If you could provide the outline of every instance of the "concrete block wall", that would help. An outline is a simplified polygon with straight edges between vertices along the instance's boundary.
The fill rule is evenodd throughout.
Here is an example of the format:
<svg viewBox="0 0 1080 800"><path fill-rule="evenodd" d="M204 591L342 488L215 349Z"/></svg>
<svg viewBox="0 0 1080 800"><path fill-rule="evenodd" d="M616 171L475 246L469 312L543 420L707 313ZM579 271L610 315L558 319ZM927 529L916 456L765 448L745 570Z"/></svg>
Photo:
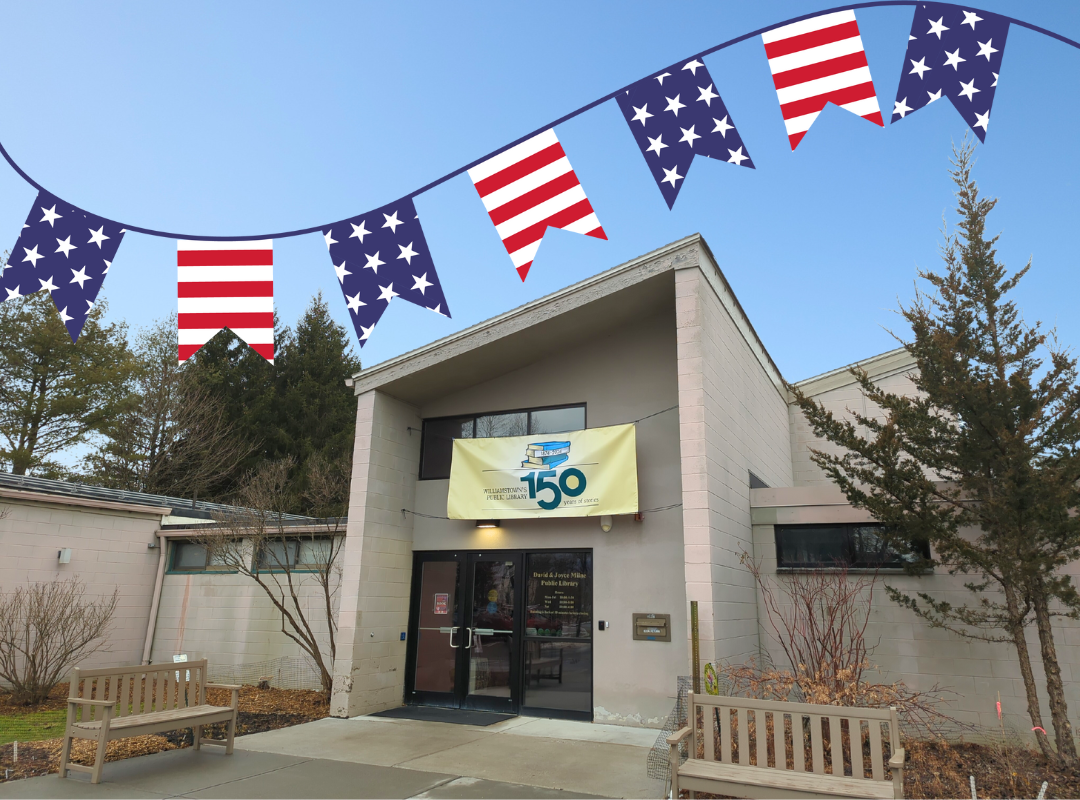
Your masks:
<svg viewBox="0 0 1080 800"><path fill-rule="evenodd" d="M359 395L346 545L343 554L342 588L339 615L338 651L331 705L332 716L349 717L398 706L403 700L406 641L400 641L400 633L407 630L412 562L413 519L400 510L414 508L415 487L419 466L420 436L407 428L420 429L421 419L416 408L374 390Z"/></svg>
<svg viewBox="0 0 1080 800"><path fill-rule="evenodd" d="M158 550L148 548L160 523L161 515L42 502L0 498L0 509L7 509L7 514L0 522L0 591L5 593L31 582L51 582L77 576L85 583L87 596L110 596L116 588L120 589L118 604L105 647L83 663L88 667L138 664L141 660L158 560ZM58 564L58 550L69 547L72 551L70 564Z"/></svg>
<svg viewBox="0 0 1080 800"><path fill-rule="evenodd" d="M678 372L685 565L687 600L698 600L701 656L707 659L744 657L758 652L758 623L754 586L738 562L741 551L753 553L749 495L749 470L771 485L790 485L792 478L788 412L783 380L768 357L708 253L701 248L698 267L690 266L675 270L678 354Z"/></svg>

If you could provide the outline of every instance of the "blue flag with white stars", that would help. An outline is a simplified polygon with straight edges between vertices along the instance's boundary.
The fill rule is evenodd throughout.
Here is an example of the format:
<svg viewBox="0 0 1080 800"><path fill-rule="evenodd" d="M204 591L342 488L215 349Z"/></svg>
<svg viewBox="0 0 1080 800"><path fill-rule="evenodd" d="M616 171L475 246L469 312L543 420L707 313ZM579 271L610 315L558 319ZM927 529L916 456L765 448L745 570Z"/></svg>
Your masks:
<svg viewBox="0 0 1080 800"><path fill-rule="evenodd" d="M700 60L673 65L658 75L638 81L617 98L621 110L668 206L672 208L695 155L700 155L751 168L753 163L726 107L717 91L708 70Z"/></svg>
<svg viewBox="0 0 1080 800"><path fill-rule="evenodd" d="M40 191L0 279L0 301L28 295L41 290L48 290L73 343L77 340L116 254L125 231L119 224L95 216L59 200L45 191Z"/></svg>
<svg viewBox="0 0 1080 800"><path fill-rule="evenodd" d="M394 298L400 298L448 317L450 313L412 199L406 198L373 211L323 228L323 235L361 347L366 343L380 317Z"/></svg>
<svg viewBox="0 0 1080 800"><path fill-rule="evenodd" d="M951 4L927 3L916 6L892 117L892 123L945 96L964 118L980 141L985 141L1009 28L1008 19L983 11L972 11Z"/></svg>

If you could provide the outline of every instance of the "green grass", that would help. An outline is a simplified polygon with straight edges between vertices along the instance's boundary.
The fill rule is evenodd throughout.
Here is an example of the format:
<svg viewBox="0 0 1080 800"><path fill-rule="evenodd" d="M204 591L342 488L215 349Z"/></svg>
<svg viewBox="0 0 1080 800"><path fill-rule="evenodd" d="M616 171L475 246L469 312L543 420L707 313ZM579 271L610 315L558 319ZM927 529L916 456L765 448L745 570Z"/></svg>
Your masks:
<svg viewBox="0 0 1080 800"><path fill-rule="evenodd" d="M9 744L15 741L35 741L62 737L65 729L67 713L66 709L44 711L30 711L24 715L12 716L0 716L0 746Z"/></svg>

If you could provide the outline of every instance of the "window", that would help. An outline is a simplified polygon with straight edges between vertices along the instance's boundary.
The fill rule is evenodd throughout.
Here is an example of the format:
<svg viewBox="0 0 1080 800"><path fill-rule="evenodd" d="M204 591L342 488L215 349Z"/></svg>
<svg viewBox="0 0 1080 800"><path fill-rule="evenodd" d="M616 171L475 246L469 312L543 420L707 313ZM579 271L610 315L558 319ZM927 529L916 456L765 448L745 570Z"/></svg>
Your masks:
<svg viewBox="0 0 1080 800"><path fill-rule="evenodd" d="M332 540L327 537L314 537L312 538L292 538L267 541L259 549L257 567L261 570L276 570L285 569L316 570L326 566L332 554Z"/></svg>
<svg viewBox="0 0 1080 800"><path fill-rule="evenodd" d="M888 546L880 534L881 526L876 524L828 524L824 525L779 525L775 527L777 564L781 568L803 568L845 566L856 568L899 568L919 560L919 556L930 558L929 546L924 542L914 547L918 554L900 553Z"/></svg>
<svg viewBox="0 0 1080 800"><path fill-rule="evenodd" d="M484 414L423 420L420 480L449 478L454 438L482 438L529 435L544 435L584 429L586 425L585 404L568 406L541 408Z"/></svg>
<svg viewBox="0 0 1080 800"><path fill-rule="evenodd" d="M170 570L176 572L192 572L221 571L229 569L220 556L211 557L205 546L196 542L184 541L173 542Z"/></svg>

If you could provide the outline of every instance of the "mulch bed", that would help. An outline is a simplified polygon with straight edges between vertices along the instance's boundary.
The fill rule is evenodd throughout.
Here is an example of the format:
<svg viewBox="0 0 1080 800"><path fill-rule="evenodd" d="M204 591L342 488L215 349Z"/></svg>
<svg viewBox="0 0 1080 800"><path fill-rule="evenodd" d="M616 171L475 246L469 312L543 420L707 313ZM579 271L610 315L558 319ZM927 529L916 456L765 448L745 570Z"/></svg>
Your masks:
<svg viewBox="0 0 1080 800"><path fill-rule="evenodd" d="M327 717L330 707L323 694L314 691L267 689L245 686L240 691L237 736L287 727ZM19 743L17 764L13 759L13 748L10 744L0 747L0 782L57 772L62 739ZM190 728L157 735L149 735L117 740L107 744L106 761L110 761L192 746L192 732ZM35 712L67 708L68 683L56 686L46 703L31 709L10 704L7 696L0 696L0 716L16 716ZM93 763L96 744L88 740L74 740L72 750L71 762L89 765ZM207 698L209 704L228 706L231 701L231 691L210 689ZM204 737L222 739L226 736L224 723L204 727Z"/></svg>

